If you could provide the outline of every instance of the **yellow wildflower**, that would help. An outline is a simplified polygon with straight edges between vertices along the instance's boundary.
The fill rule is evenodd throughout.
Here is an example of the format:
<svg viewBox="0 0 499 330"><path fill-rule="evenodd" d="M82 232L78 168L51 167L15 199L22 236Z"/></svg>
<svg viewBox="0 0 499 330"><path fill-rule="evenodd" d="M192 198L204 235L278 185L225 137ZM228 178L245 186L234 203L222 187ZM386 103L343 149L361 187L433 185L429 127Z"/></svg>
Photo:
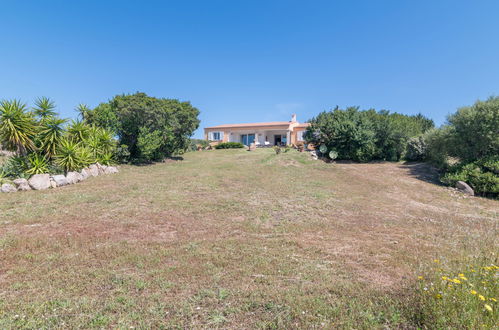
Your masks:
<svg viewBox="0 0 499 330"><path fill-rule="evenodd" d="M451 281L457 284L460 284L462 282L460 280L456 278L457 279L454 279Z"/></svg>
<svg viewBox="0 0 499 330"><path fill-rule="evenodd" d="M473 290L470 291L471 294L476 295L477 293L477 291Z"/></svg>
<svg viewBox="0 0 499 330"><path fill-rule="evenodd" d="M493 310L491 306L487 304L484 304L485 309L489 311L490 312L494 311Z"/></svg>
<svg viewBox="0 0 499 330"><path fill-rule="evenodd" d="M469 270L472 272L475 272L475 270L473 269Z"/></svg>
<svg viewBox="0 0 499 330"><path fill-rule="evenodd" d="M490 298L491 301L497 302L497 299L493 298Z"/></svg>
<svg viewBox="0 0 499 330"><path fill-rule="evenodd" d="M437 263L441 262L437 259L432 260L435 262L433 263Z"/></svg>
<svg viewBox="0 0 499 330"><path fill-rule="evenodd" d="M423 280L425 278L422 276L418 276L419 281L420 280Z"/></svg>
<svg viewBox="0 0 499 330"><path fill-rule="evenodd" d="M437 299L441 299L442 297L442 295L440 294L436 294L435 297Z"/></svg>
<svg viewBox="0 0 499 330"><path fill-rule="evenodd" d="M479 299L483 301L487 300L486 299L483 295L478 295Z"/></svg>
<svg viewBox="0 0 499 330"><path fill-rule="evenodd" d="M441 280L445 280L449 279L445 276L440 277L443 279Z"/></svg>

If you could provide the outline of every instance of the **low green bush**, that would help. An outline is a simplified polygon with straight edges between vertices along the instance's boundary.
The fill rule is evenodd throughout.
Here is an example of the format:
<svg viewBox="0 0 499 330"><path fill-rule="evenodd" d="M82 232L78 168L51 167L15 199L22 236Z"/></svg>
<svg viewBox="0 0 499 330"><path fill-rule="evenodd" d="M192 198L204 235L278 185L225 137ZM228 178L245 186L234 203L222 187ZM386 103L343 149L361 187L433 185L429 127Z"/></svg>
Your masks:
<svg viewBox="0 0 499 330"><path fill-rule="evenodd" d="M209 146L209 142L205 140L201 139L190 139L189 151L197 151L199 146L200 147L203 149L204 149Z"/></svg>
<svg viewBox="0 0 499 330"><path fill-rule="evenodd" d="M223 142L215 146L216 149L233 149L242 148L246 147L241 143L237 142Z"/></svg>
<svg viewBox="0 0 499 330"><path fill-rule="evenodd" d="M498 172L499 166L499 157L481 159L477 161L463 165L459 164L450 168L448 172L441 178L442 182L455 187L456 181L463 181L469 184L474 189L475 193L479 195L497 198L499 195L499 176Z"/></svg>

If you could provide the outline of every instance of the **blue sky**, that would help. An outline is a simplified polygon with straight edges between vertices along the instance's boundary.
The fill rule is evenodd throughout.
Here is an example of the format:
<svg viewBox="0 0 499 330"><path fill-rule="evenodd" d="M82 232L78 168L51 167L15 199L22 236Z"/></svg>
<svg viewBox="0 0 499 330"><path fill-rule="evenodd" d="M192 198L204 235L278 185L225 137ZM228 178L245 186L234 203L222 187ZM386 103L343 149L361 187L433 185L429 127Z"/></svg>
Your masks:
<svg viewBox="0 0 499 330"><path fill-rule="evenodd" d="M299 121L305 121L320 112L336 106L358 105L362 108L386 109L408 114L423 113L441 124L456 108L499 93L499 1L408 1L215 1L0 1L0 99L18 98L30 103L38 96L48 96L55 100L63 117L75 117L74 107L81 102L93 107L117 94L141 91L153 96L189 100L200 109L201 127L225 123L288 120L292 113L297 113ZM201 128L194 136L202 137Z"/></svg>

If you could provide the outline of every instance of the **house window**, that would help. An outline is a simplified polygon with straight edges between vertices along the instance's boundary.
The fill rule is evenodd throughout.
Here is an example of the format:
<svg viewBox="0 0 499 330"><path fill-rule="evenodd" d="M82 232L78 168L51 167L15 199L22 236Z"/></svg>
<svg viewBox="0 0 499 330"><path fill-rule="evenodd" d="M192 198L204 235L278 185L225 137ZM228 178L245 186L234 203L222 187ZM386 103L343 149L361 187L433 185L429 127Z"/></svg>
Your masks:
<svg viewBox="0 0 499 330"><path fill-rule="evenodd" d="M212 131L210 140L215 141L219 141L223 140L223 132L213 132Z"/></svg>
<svg viewBox="0 0 499 330"><path fill-rule="evenodd" d="M303 134L304 136L304 131L298 131L297 134L297 141L304 141Z"/></svg>

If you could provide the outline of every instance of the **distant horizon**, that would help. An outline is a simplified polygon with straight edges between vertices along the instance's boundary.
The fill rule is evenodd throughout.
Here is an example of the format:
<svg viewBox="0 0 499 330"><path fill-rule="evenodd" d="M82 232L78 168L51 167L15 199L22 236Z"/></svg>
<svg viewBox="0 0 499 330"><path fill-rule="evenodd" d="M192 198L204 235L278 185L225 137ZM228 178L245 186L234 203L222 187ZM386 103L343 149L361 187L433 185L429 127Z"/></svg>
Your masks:
<svg viewBox="0 0 499 330"><path fill-rule="evenodd" d="M179 3L161 2L108 1L62 2L56 0L48 2L28 1L3 3L2 8L5 13L0 25L4 32L0 46L0 99L19 99L31 106L36 97L46 96L53 99L62 118L76 118L74 108L81 102L93 108L117 95L141 91L151 96L189 101L200 110L200 127L192 137L202 139L204 127L226 124L288 120L292 113L296 113L300 122L308 121L322 111L338 107L358 106L362 109L383 109L408 115L422 114L434 120L436 127L444 124L447 116L460 108L499 94L499 43L494 42L499 31L499 1L486 0L475 3L448 0L411 2L390 0L381 3L369 1L342 2L320 1L305 4L301 1L254 1L250 3L227 1L187 1Z"/></svg>

